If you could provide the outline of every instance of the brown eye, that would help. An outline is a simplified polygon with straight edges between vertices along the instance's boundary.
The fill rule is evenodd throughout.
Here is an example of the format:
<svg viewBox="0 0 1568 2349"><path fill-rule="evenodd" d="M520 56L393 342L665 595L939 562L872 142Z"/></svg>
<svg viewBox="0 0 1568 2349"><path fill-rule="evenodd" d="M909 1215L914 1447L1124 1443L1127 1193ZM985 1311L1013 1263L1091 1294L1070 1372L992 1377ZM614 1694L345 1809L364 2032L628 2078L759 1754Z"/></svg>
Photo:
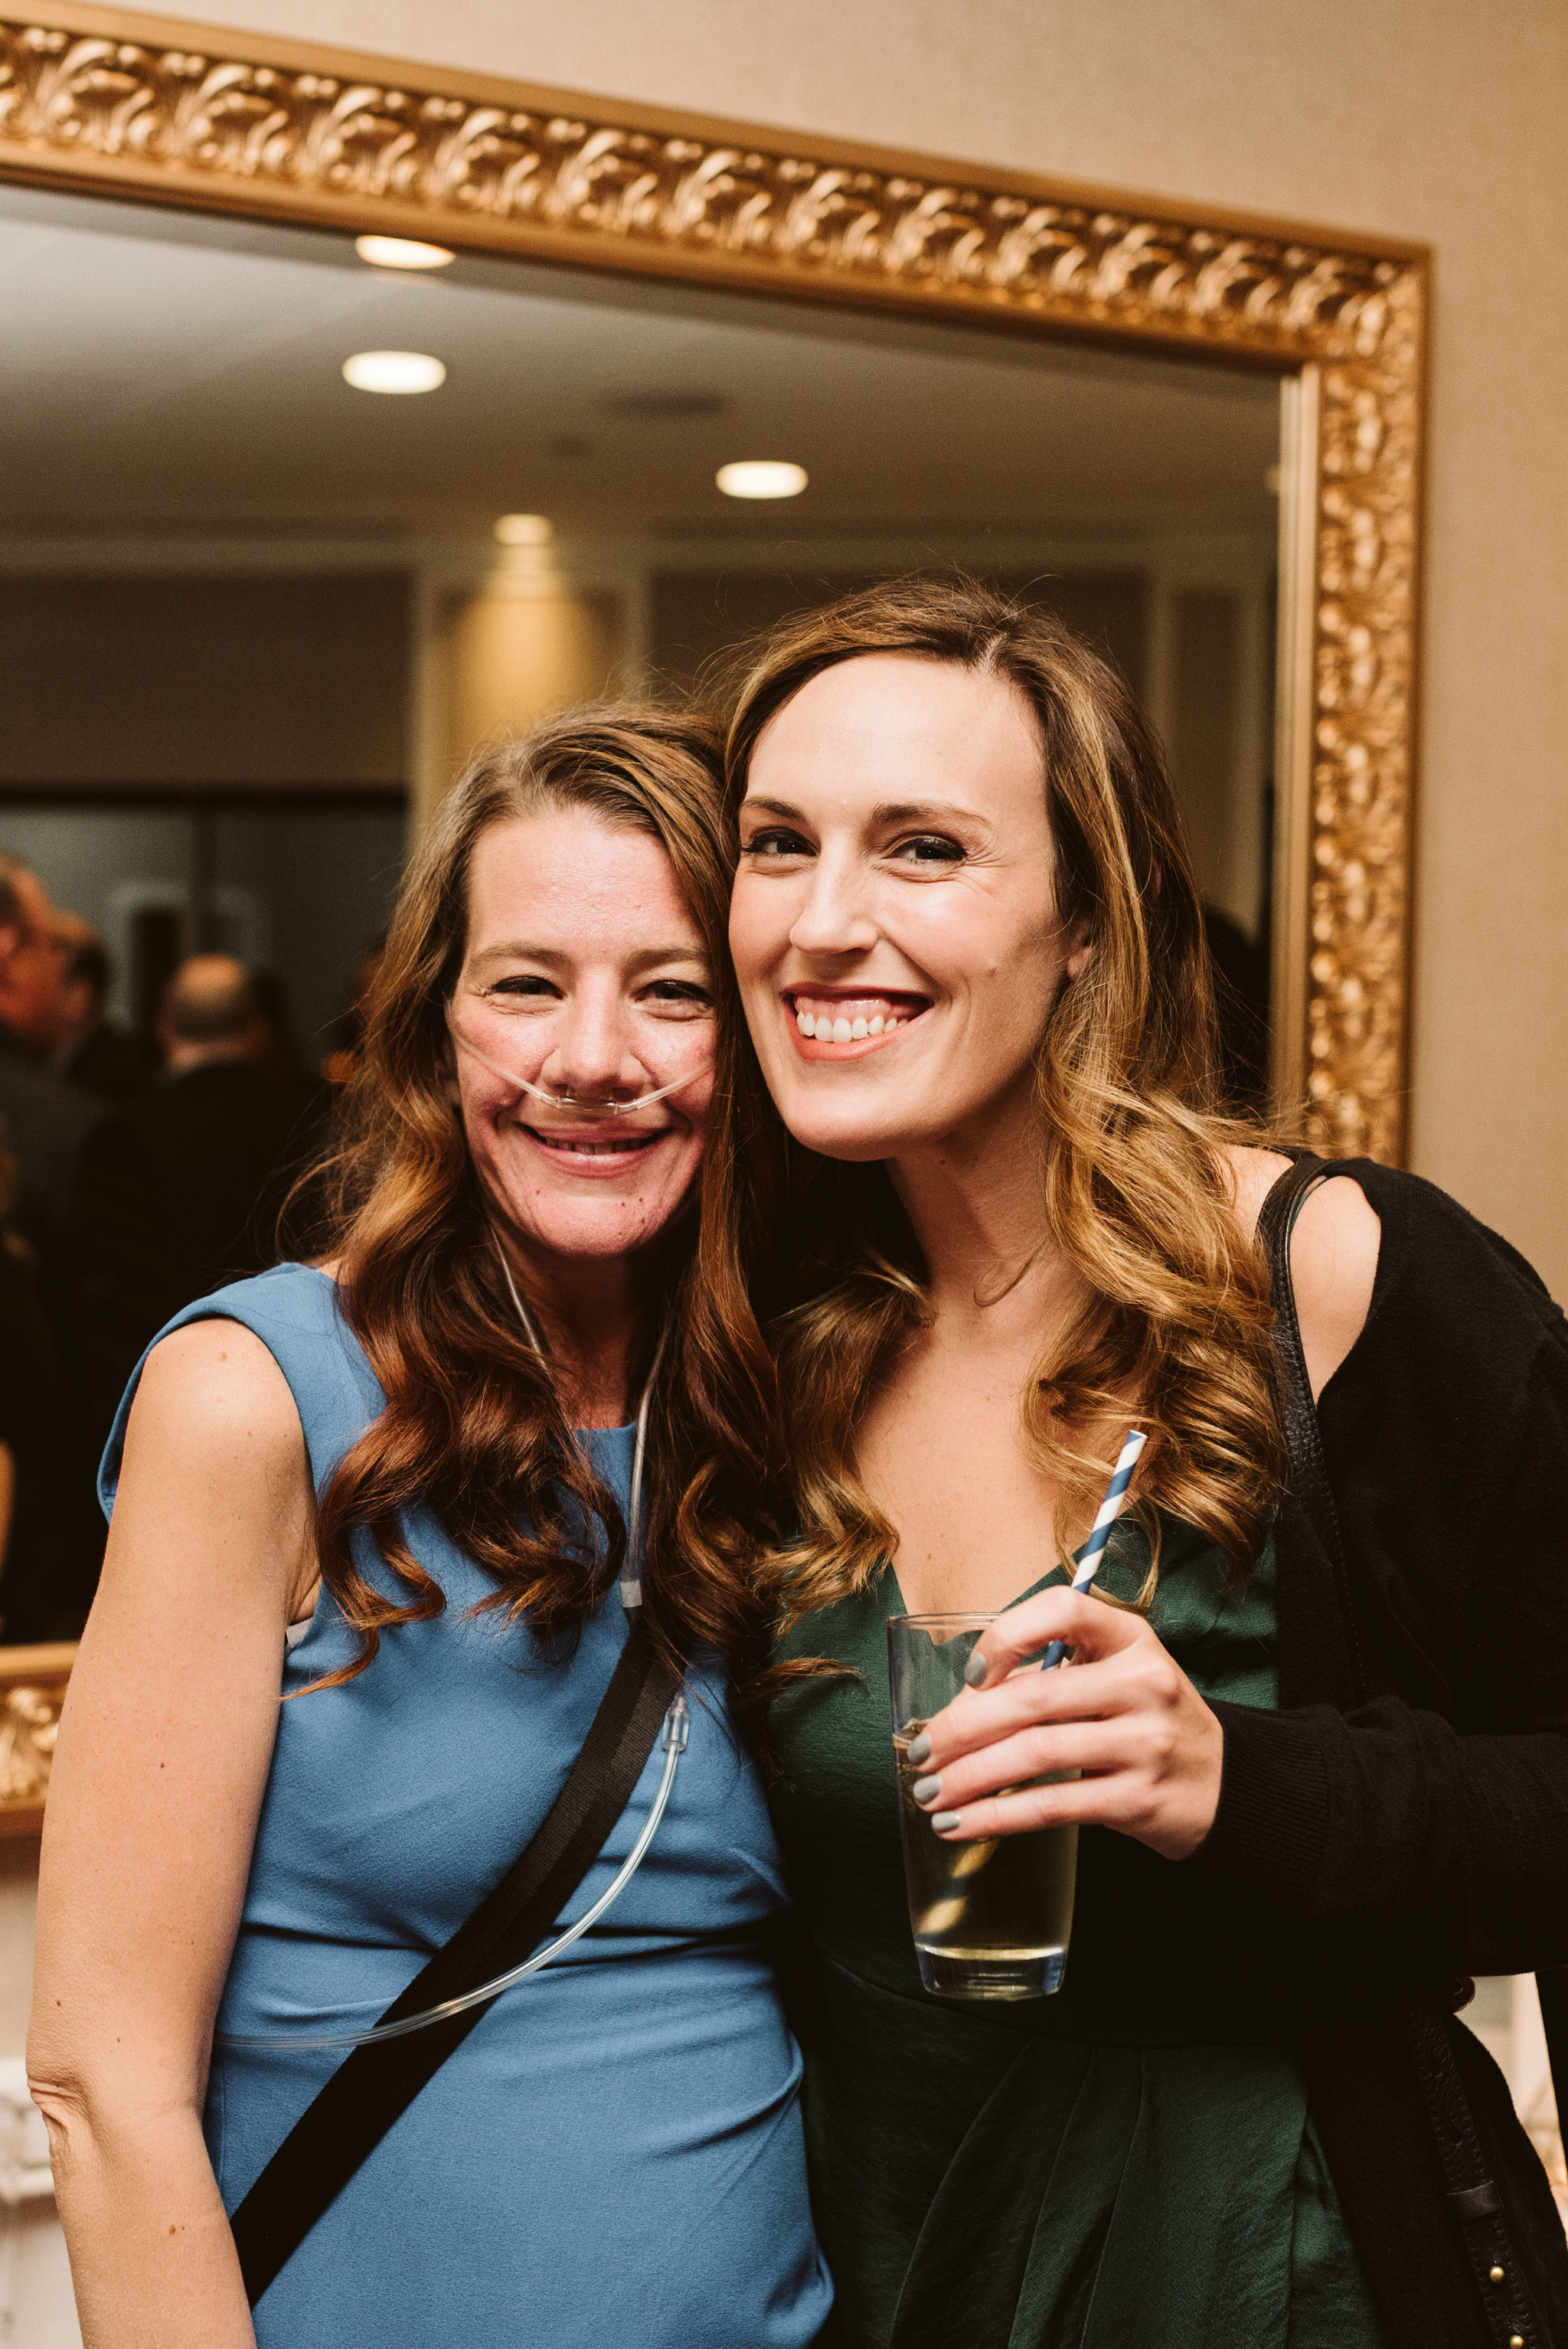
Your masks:
<svg viewBox="0 0 1568 2349"><path fill-rule="evenodd" d="M514 975L496 981L485 991L489 996L513 999L538 999L557 996L560 992L552 983L539 975Z"/></svg>
<svg viewBox="0 0 1568 2349"><path fill-rule="evenodd" d="M894 854L916 862L956 863L964 861L965 853L962 845L947 836L929 833L912 836L899 843Z"/></svg>

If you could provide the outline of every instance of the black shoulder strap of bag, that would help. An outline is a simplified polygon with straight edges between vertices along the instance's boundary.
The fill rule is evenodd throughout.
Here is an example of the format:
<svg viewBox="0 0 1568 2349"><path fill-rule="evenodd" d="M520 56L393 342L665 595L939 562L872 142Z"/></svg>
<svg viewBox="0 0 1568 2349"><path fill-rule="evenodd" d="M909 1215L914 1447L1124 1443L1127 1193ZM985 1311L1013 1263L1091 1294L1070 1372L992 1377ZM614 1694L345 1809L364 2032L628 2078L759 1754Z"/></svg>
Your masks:
<svg viewBox="0 0 1568 2349"><path fill-rule="evenodd" d="M524 1961L542 1940L589 1869L632 1795L678 1683L656 1652L639 1611L634 1611L626 1644L572 1770L544 1820L509 1871L378 2020L392 2023L466 1993ZM399 2038L355 2047L301 2117L234 2212L231 2222L250 2304L254 2306L294 2251L426 2084L490 2007L489 2002Z"/></svg>
<svg viewBox="0 0 1568 2349"><path fill-rule="evenodd" d="M1450 2208L1478 2288L1488 2326L1501 2349L1552 2349L1508 2230L1501 2194L1491 2178L1442 2013L1429 2002L1412 2002L1405 2011L1408 2039L1443 2171ZM1292 1154L1295 1163L1272 1188L1258 1216L1257 1243L1270 1268L1283 1427L1291 1489L1306 1514L1333 1568L1358 1698L1365 1698L1369 1688L1357 1628L1346 1559L1301 1339L1290 1260L1291 1230L1305 1195L1326 1173L1324 1163L1310 1154Z"/></svg>

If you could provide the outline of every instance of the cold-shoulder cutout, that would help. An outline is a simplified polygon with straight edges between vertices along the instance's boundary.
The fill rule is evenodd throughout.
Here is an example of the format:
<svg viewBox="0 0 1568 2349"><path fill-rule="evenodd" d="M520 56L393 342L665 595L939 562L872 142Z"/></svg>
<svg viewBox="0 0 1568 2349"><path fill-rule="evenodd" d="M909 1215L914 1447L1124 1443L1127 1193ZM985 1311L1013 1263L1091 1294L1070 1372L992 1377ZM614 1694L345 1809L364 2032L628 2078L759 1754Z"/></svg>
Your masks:
<svg viewBox="0 0 1568 2349"><path fill-rule="evenodd" d="M1346 1359L1366 1324L1371 1306L1381 1243L1381 1223L1356 1178L1338 1174L1313 1187L1298 1211L1291 1237L1291 1265L1305 1358L1315 1401ZM1281 1154L1262 1148L1227 1151L1235 1209L1250 1237L1254 1236L1264 1200L1292 1163Z"/></svg>

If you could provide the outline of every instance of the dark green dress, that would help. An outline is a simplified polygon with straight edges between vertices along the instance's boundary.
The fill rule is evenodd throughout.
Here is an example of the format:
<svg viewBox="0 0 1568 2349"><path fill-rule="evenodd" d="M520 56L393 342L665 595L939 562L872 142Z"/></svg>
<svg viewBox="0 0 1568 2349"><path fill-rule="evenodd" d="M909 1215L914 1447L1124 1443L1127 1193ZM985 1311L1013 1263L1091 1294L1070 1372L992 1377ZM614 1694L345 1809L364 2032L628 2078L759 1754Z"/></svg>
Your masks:
<svg viewBox="0 0 1568 2349"><path fill-rule="evenodd" d="M784 1699L776 1713L782 1778L774 1810L813 1946L810 1987L802 2005L808 2139L818 2230L838 2288L838 2339L863 2349L1378 2349L1382 2341L1328 2175L1283 2021L1311 1991L1291 1980L1287 1920L1239 1912L1234 1889L1102 1829L1080 1836L1078 1906L1065 1986L1055 1998L1010 2006L937 2000L921 1988L905 1907L891 1733L884 1621L903 1609L894 1574L885 1570L869 1593L811 1616L785 1643L786 1653L835 1656L861 1677L811 1684ZM1265 1707L1277 1702L1273 1549L1266 1549L1243 1590L1230 1589L1222 1557L1191 1529L1167 1523L1153 1625L1203 1694ZM1100 1580L1131 1597L1149 1562L1143 1536L1119 1526Z"/></svg>

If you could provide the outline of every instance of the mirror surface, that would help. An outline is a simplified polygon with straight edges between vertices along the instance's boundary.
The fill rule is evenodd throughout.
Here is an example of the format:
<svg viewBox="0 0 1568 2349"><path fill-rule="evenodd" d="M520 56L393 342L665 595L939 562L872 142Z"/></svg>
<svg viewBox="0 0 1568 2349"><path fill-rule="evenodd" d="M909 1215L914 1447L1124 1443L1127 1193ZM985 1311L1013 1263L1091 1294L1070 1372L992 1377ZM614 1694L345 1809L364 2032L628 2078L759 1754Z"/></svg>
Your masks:
<svg viewBox="0 0 1568 2349"><path fill-rule="evenodd" d="M408 825L433 805L475 745L562 703L613 691L687 691L711 654L784 612L877 574L954 561L1055 608L1119 663L1166 741L1226 986L1229 1072L1237 1099L1260 1102L1266 1090L1280 389L1266 375L472 256L418 272L367 264L348 236L0 187L0 845L102 939L122 1068L153 1069L160 996L182 956L211 948L239 956L260 978L274 1059L302 1091L347 1065L358 965L392 902ZM78 1563L44 1604L0 1584L0 1638L69 1636L86 1588ZM381 394L345 378L366 353L439 361L431 390ZM761 462L799 468L805 485L788 497L727 496L721 469ZM78 1495L111 1381L100 1363L94 1390L66 1400L86 1431L63 1475ZM128 1309L114 1335L127 1371L146 1336Z"/></svg>

